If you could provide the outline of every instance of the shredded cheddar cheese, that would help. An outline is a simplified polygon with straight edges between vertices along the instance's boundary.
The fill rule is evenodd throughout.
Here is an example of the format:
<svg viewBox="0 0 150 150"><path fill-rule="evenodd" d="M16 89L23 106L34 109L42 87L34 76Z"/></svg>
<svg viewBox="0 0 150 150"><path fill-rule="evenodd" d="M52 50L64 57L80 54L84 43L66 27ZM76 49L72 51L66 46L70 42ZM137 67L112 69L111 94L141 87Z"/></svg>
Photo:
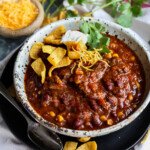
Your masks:
<svg viewBox="0 0 150 150"><path fill-rule="evenodd" d="M78 52L80 56L80 60L78 66L79 68L82 67L87 70L92 71L91 67L92 69L92 65L93 66L99 61L103 58L102 57L99 52L95 49L92 51L84 50L76 51Z"/></svg>
<svg viewBox="0 0 150 150"><path fill-rule="evenodd" d="M37 16L38 12L38 8L29 0L19 0L17 1L10 1L12 2L7 1L3 1L3 3L0 3L0 26L14 30L17 30L26 27L32 23L35 19Z"/></svg>

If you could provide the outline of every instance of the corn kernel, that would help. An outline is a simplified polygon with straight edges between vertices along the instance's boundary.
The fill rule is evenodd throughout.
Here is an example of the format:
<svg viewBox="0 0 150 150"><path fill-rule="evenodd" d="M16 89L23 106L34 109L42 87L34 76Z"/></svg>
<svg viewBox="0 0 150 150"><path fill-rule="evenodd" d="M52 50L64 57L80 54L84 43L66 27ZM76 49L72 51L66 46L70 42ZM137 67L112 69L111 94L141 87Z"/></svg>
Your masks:
<svg viewBox="0 0 150 150"><path fill-rule="evenodd" d="M134 103L133 108L136 108L138 106L135 104Z"/></svg>
<svg viewBox="0 0 150 150"><path fill-rule="evenodd" d="M59 122L65 121L64 120L64 119L62 115L58 115L57 117Z"/></svg>
<svg viewBox="0 0 150 150"><path fill-rule="evenodd" d="M128 95L128 100L132 101L133 99L133 95L131 94Z"/></svg>
<svg viewBox="0 0 150 150"><path fill-rule="evenodd" d="M83 75L83 71L78 69L77 69L75 73L78 75Z"/></svg>
<svg viewBox="0 0 150 150"><path fill-rule="evenodd" d="M110 47L113 49L117 48L117 44L115 44L116 42L113 43L112 44L111 42Z"/></svg>
<svg viewBox="0 0 150 150"><path fill-rule="evenodd" d="M49 113L51 117L55 117L57 115L52 111L49 112Z"/></svg>
<svg viewBox="0 0 150 150"><path fill-rule="evenodd" d="M116 53L114 53L113 56L114 57L118 58L120 56Z"/></svg>
<svg viewBox="0 0 150 150"><path fill-rule="evenodd" d="M140 85L138 81L136 81L136 85L138 89L140 89Z"/></svg>
<svg viewBox="0 0 150 150"><path fill-rule="evenodd" d="M41 91L38 91L39 96L41 93Z"/></svg>
<svg viewBox="0 0 150 150"><path fill-rule="evenodd" d="M103 114L100 118L101 121L107 121L107 117L104 115Z"/></svg>
<svg viewBox="0 0 150 150"><path fill-rule="evenodd" d="M125 115L124 114L121 110L120 113L119 111L117 115L120 119L121 118Z"/></svg>
<svg viewBox="0 0 150 150"><path fill-rule="evenodd" d="M105 58L110 59L112 58L112 54L110 53L109 53L105 55Z"/></svg>
<svg viewBox="0 0 150 150"><path fill-rule="evenodd" d="M113 125L113 120L112 119L108 119L107 122L108 125Z"/></svg>
<svg viewBox="0 0 150 150"><path fill-rule="evenodd" d="M132 56L130 59L131 61L135 61L135 56Z"/></svg>

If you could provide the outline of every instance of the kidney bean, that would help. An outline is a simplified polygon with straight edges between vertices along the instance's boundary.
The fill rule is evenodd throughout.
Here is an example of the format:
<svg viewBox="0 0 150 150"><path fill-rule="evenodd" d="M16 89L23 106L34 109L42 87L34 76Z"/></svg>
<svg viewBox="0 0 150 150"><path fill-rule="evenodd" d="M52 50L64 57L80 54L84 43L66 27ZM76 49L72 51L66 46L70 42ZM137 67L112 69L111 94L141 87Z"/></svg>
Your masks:
<svg viewBox="0 0 150 150"><path fill-rule="evenodd" d="M98 114L94 114L93 119L93 124L97 126L101 126L102 123Z"/></svg>
<svg viewBox="0 0 150 150"><path fill-rule="evenodd" d="M74 123L75 130L76 129L80 129L83 124L84 124L84 120L81 118L77 118Z"/></svg>

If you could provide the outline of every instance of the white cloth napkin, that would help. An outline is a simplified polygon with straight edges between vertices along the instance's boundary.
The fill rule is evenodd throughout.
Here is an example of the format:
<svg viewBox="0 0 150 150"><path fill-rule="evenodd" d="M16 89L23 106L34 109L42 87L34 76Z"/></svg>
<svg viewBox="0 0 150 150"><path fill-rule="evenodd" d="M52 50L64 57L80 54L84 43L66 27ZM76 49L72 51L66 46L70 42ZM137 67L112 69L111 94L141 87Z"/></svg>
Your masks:
<svg viewBox="0 0 150 150"><path fill-rule="evenodd" d="M0 150L31 150L33 149L29 147L24 143L15 137L8 128L1 115L0 113ZM133 26L130 28L139 34L146 42L150 41L150 8L146 8L142 10L144 11L144 12L143 16L136 18L133 21ZM94 12L94 18L101 18L106 19L112 21L114 21L113 20L110 15L105 12L106 11L100 10L96 10L98 11ZM150 150L150 134L144 144L139 144L134 148L137 150ZM2 69L5 65L9 59L13 52L2 62L0 67L2 67L0 70L0 74L1 76ZM76 7L81 11L86 11L90 10L88 8L92 9L92 7L91 6L87 8L86 6L82 7L78 6ZM67 3L63 3L66 5L67 5Z"/></svg>

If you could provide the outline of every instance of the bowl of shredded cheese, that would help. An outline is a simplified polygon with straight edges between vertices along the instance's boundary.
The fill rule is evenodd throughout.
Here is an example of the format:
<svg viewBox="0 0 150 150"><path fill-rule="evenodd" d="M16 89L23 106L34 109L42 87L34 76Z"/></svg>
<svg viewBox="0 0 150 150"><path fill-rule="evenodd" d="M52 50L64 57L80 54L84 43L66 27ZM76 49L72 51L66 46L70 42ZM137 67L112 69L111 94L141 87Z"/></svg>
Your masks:
<svg viewBox="0 0 150 150"><path fill-rule="evenodd" d="M41 4L38 0L3 0L1 1L0 2L0 35L11 38L23 36L26 36L32 34L36 29L40 27L43 21L44 17L44 12L43 8Z"/></svg>

